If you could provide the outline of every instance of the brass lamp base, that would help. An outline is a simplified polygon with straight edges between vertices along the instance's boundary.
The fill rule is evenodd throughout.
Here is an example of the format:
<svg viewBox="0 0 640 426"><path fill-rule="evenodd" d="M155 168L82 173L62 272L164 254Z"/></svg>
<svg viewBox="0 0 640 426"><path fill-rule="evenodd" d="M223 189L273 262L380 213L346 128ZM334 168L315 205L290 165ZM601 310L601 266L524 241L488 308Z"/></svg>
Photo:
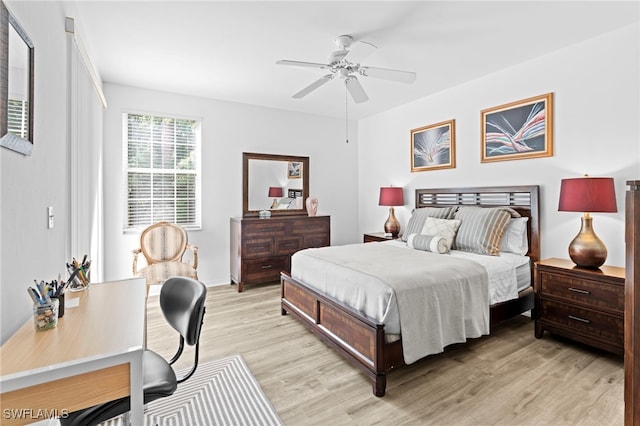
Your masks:
<svg viewBox="0 0 640 426"><path fill-rule="evenodd" d="M395 215L394 208L390 206L389 215L387 220L384 225L385 233L390 233L395 239L398 235L400 230L400 224Z"/></svg>
<svg viewBox="0 0 640 426"><path fill-rule="evenodd" d="M588 213L581 218L582 225L580 231L570 244L568 249L570 258L577 266L592 269L597 269L605 263L608 253L605 245L596 235L593 230L592 223L592 219Z"/></svg>

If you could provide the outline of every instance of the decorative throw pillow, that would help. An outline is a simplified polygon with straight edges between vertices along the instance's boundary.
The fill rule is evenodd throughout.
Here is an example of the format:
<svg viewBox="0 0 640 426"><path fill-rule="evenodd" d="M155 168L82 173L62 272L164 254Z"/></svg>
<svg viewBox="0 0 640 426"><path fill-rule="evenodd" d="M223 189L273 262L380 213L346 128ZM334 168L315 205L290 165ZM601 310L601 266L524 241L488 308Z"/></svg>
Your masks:
<svg viewBox="0 0 640 426"><path fill-rule="evenodd" d="M407 241L408 236L412 234L420 234L423 228L426 217L431 217L443 219L453 219L453 216L457 207L455 205L450 207L427 207L416 209L413 212L408 222L402 237L402 241Z"/></svg>
<svg viewBox="0 0 640 426"><path fill-rule="evenodd" d="M500 251L514 253L520 255L526 255L528 250L527 223L529 217L521 217L519 218L511 218L507 223L500 245Z"/></svg>
<svg viewBox="0 0 640 426"><path fill-rule="evenodd" d="M454 238L458 229L461 224L461 220L450 219L441 219L430 217L426 217L424 225L420 234L430 236L438 236L444 238L446 241L448 249L452 246Z"/></svg>
<svg viewBox="0 0 640 426"><path fill-rule="evenodd" d="M471 206L459 207L455 214L455 218L460 220L461 224L458 231L453 248L457 250L489 255L498 255L500 252L500 244L506 225L512 214L513 209L497 208L486 208Z"/></svg>
<svg viewBox="0 0 640 426"><path fill-rule="evenodd" d="M407 240L407 244L410 248L442 254L447 253L449 250L445 238L438 236L432 236L417 234L410 234Z"/></svg>

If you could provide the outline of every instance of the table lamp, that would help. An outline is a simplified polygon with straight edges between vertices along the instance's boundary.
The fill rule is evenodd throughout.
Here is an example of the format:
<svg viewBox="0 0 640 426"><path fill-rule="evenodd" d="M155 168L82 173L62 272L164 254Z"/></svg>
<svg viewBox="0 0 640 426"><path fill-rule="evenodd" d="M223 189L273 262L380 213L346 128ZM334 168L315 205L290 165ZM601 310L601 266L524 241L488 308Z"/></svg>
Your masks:
<svg viewBox="0 0 640 426"><path fill-rule="evenodd" d="M272 204L270 208L275 210L278 206L278 202L277 198L279 198L283 196L283 188L281 187L269 187L268 196L269 197L274 197L273 203Z"/></svg>
<svg viewBox="0 0 640 426"><path fill-rule="evenodd" d="M605 177L590 177L586 175L580 178L562 179L558 211L583 212L581 228L578 234L571 242L568 249L570 258L577 266L585 268L596 269L603 265L607 256L607 250L605 245L596 235L593 229L590 213L613 213L617 212L614 182L613 178Z"/></svg>
<svg viewBox="0 0 640 426"><path fill-rule="evenodd" d="M395 238L398 236L400 229L400 222L395 218L394 206L400 206L404 205L403 190L401 187L380 187L379 204L381 206L389 206L389 216L384 225L385 233L390 234Z"/></svg>

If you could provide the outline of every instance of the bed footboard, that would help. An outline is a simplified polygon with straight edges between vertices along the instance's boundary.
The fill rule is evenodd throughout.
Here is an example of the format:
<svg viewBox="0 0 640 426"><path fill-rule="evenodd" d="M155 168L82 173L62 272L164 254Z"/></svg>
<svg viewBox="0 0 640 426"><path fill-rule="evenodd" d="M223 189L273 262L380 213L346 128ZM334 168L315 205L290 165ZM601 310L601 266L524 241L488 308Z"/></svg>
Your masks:
<svg viewBox="0 0 640 426"><path fill-rule="evenodd" d="M318 293L293 278L288 274L283 272L281 276L281 312L283 316L289 313L296 317L314 333L341 353L345 358L364 371L373 381L373 394L379 397L384 396L386 388L386 373L395 363L393 352L386 356L384 325L353 310L324 295ZM400 345L392 343L392 348Z"/></svg>

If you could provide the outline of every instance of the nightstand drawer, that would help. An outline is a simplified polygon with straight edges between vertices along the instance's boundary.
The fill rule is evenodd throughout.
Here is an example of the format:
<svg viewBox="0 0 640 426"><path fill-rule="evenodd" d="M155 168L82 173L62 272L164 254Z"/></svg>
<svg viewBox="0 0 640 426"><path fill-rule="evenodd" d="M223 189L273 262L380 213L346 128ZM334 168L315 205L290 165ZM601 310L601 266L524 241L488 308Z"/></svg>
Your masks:
<svg viewBox="0 0 640 426"><path fill-rule="evenodd" d="M598 338L621 344L624 340L624 321L623 317L594 311L549 300L544 300L540 305L543 322L549 325L555 324L571 328L573 331L588 335L598 339Z"/></svg>
<svg viewBox="0 0 640 426"><path fill-rule="evenodd" d="M567 299L591 306L608 310L622 314L624 309L624 287L619 285L588 280L581 278L574 278L560 274L552 274L544 272L540 272L540 296L553 296Z"/></svg>

